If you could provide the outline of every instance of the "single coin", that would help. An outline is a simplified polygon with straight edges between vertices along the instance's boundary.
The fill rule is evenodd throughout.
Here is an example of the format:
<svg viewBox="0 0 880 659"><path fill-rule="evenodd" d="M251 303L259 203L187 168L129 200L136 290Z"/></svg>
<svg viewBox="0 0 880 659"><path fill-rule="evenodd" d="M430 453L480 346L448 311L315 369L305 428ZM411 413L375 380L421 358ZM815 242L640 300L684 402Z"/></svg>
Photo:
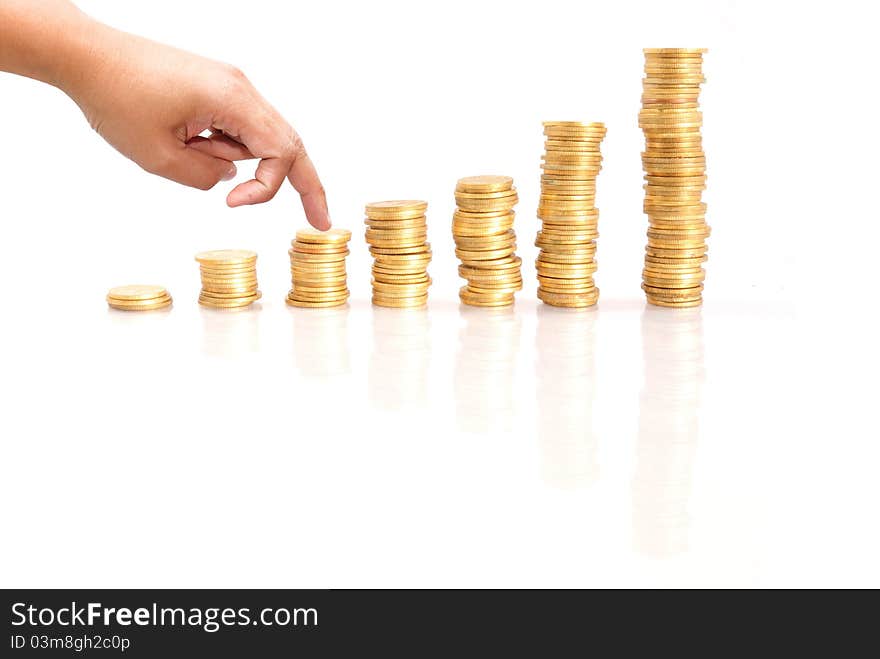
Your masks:
<svg viewBox="0 0 880 659"><path fill-rule="evenodd" d="M347 300L349 296L348 289L333 294L323 293L318 294L295 290L288 293L288 299L301 302L337 302L341 300Z"/></svg>
<svg viewBox="0 0 880 659"><path fill-rule="evenodd" d="M376 246L370 246L369 250L372 255L387 255L391 256L412 255L421 255L430 253L430 243L425 242L417 245L396 247Z"/></svg>
<svg viewBox="0 0 880 659"><path fill-rule="evenodd" d="M254 263L257 258L257 253L248 250L234 249L223 249L201 252L195 255L195 259L200 263L211 265L227 264Z"/></svg>
<svg viewBox="0 0 880 659"><path fill-rule="evenodd" d="M167 291L164 287L156 285L126 285L117 287L111 288L107 295L107 297L117 300L139 301L144 300L151 300L164 297L168 295Z"/></svg>
<svg viewBox="0 0 880 659"><path fill-rule="evenodd" d="M417 210L422 212L426 211L428 204L426 201L418 200L388 200L386 201L372 202L367 204L365 208L368 214L372 211L386 212L387 211L406 211Z"/></svg>
<svg viewBox="0 0 880 659"><path fill-rule="evenodd" d="M248 298L244 298L236 300L232 300L224 301L214 300L200 296L198 300L198 303L203 306L220 309L230 309L239 308L251 305L261 297L257 295Z"/></svg>
<svg viewBox="0 0 880 659"><path fill-rule="evenodd" d="M428 299L428 295L412 298L391 298L374 294L371 301L374 305L379 306L395 308L417 308L425 306Z"/></svg>
<svg viewBox="0 0 880 659"><path fill-rule="evenodd" d="M650 304L657 306L671 308L694 308L702 305L702 299L698 298L690 301L676 302L663 301L648 295L647 299Z"/></svg>
<svg viewBox="0 0 880 659"><path fill-rule="evenodd" d="M481 293L473 291L467 286L462 286L459 291L460 296L463 301L470 299L471 300L489 301L493 300L507 300L511 294L506 292L491 291L486 293Z"/></svg>
<svg viewBox="0 0 880 659"><path fill-rule="evenodd" d="M323 232L314 228L308 227L296 231L296 240L300 242L318 244L331 244L346 243L350 241L352 235L350 229L332 228Z"/></svg>
<svg viewBox="0 0 880 659"><path fill-rule="evenodd" d="M348 298L344 298L340 300L330 301L303 301L292 299L288 296L285 301L289 306L303 308L324 308L344 305Z"/></svg>
<svg viewBox="0 0 880 659"><path fill-rule="evenodd" d="M345 282L325 285L317 285L309 283L294 282L293 287L294 291L309 294L329 294L331 295L343 292L348 290Z"/></svg>
<svg viewBox="0 0 880 659"><path fill-rule="evenodd" d="M598 301L599 294L597 288L595 293L579 295L574 295L558 294L538 289L538 298L543 302L552 306L569 307L587 307L595 305Z"/></svg>
<svg viewBox="0 0 880 659"><path fill-rule="evenodd" d="M476 251L455 249L455 253L458 258L462 260L473 261L479 261L499 259L509 255L513 255L515 251L515 246L499 249L480 251Z"/></svg>
<svg viewBox="0 0 880 659"><path fill-rule="evenodd" d="M120 311L143 312L167 309L173 302L171 297L167 296L153 300L136 302L137 301L122 301L109 298L107 300L109 307Z"/></svg>
<svg viewBox="0 0 880 659"><path fill-rule="evenodd" d="M508 176L488 175L480 175L476 176L470 176L459 179L456 186L456 190L464 192L478 193L483 192L497 192L510 189L513 184L513 178Z"/></svg>

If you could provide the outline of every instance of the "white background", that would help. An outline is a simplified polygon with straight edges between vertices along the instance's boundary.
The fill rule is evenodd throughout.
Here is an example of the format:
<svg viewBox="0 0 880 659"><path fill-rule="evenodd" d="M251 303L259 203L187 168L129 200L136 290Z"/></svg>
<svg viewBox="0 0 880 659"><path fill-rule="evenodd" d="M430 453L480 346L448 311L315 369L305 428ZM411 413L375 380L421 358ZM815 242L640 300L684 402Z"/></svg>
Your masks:
<svg viewBox="0 0 880 659"><path fill-rule="evenodd" d="M301 132L324 181L335 225L353 228L349 309L311 312L286 308L288 242L305 220L294 192L286 187L271 205L230 210L223 202L231 183L204 194L147 175L98 139L66 96L32 81L0 74L3 282L0 454L0 586L184 587L501 586L704 586L879 585L877 380L871 256L878 243L874 21L861 4L654 2L190 2L82 0L83 9L113 25L238 65ZM706 46L704 105L711 238L704 308L682 313L646 308L639 286L646 220L642 213L639 108L643 46ZM608 127L599 193L599 309L571 313L536 305L532 263L542 132L545 119L604 121ZM450 221L456 178L479 173L511 174L521 192L517 228L526 284L513 311L496 313L459 308ZM363 203L388 198L428 199L433 285L427 312L394 312L369 306L369 259L361 228ZM225 314L199 309L196 251L226 247L255 248L264 300L250 312ZM111 285L163 283L176 298L170 314L127 315L105 309L104 294Z"/></svg>

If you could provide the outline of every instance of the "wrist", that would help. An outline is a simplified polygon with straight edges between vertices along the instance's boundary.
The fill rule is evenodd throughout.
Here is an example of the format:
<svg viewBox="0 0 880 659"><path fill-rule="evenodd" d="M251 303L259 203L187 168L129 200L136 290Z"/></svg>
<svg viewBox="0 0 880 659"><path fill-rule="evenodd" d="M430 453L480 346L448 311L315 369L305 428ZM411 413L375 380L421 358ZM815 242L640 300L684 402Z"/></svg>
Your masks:
<svg viewBox="0 0 880 659"><path fill-rule="evenodd" d="M64 34L60 34L56 43L56 49L46 67L44 82L57 87L76 100L77 96L97 78L106 66L107 60L108 44L112 38L113 30L83 14L70 20Z"/></svg>

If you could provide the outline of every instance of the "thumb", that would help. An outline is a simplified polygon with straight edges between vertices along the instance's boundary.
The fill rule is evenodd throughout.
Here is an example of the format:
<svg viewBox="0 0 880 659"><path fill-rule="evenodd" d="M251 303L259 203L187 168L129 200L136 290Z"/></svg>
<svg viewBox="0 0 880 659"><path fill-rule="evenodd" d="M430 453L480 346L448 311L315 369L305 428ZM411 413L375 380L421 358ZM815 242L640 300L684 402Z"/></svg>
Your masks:
<svg viewBox="0 0 880 659"><path fill-rule="evenodd" d="M218 182L232 179L236 174L237 170L235 164L229 161L211 156L187 146L183 146L175 157L166 162L165 171L158 172L161 176L168 178L184 185L204 190L208 190L214 187Z"/></svg>

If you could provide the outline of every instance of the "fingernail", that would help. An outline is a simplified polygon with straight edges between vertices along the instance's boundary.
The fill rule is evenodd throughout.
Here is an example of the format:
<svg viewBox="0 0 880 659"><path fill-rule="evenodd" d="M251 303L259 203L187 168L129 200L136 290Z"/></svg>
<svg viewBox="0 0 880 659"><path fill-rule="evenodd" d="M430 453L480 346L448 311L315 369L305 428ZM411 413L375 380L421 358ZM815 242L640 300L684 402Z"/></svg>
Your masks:
<svg viewBox="0 0 880 659"><path fill-rule="evenodd" d="M237 173L237 167L233 164L222 178L221 181L227 181L231 180L235 177Z"/></svg>

